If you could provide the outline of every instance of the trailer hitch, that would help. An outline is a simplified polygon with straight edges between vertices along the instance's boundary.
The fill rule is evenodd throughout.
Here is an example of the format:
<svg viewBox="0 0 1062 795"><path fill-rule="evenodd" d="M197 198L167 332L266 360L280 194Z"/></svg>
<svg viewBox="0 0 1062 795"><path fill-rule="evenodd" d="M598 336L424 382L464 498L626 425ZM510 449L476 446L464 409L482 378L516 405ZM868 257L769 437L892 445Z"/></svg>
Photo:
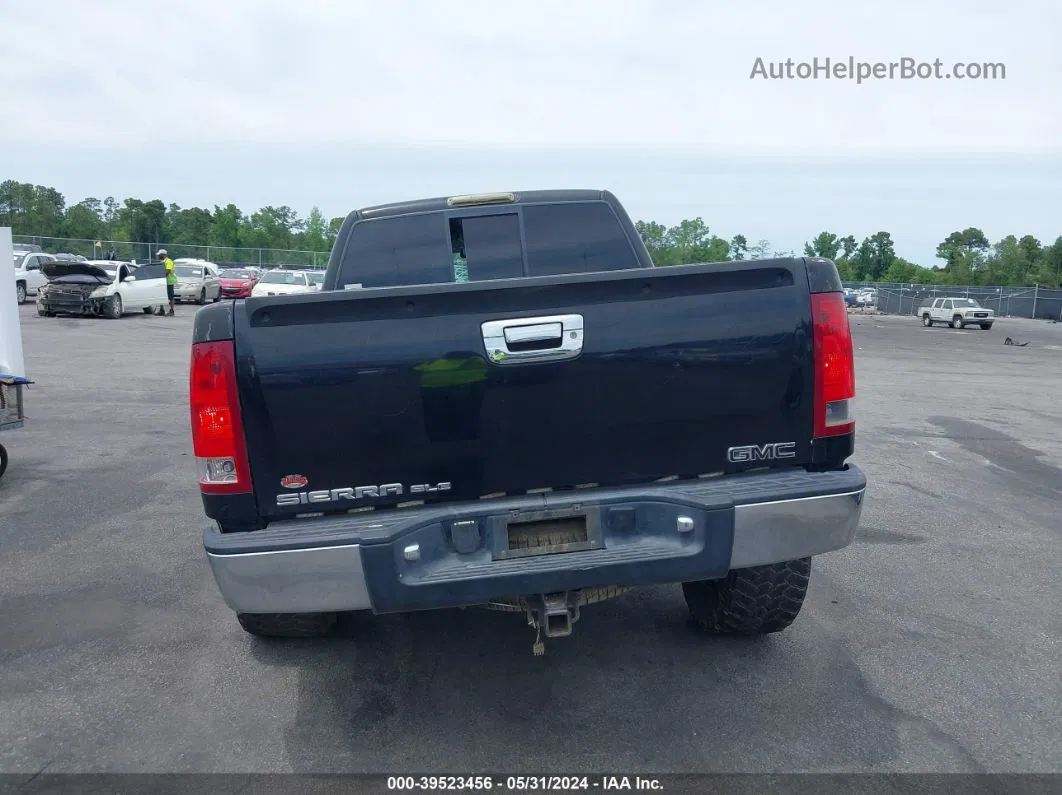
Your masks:
<svg viewBox="0 0 1062 795"><path fill-rule="evenodd" d="M579 620L580 610L577 593L565 592L543 595L534 600L529 600L527 613L529 625L537 632L532 649L534 656L542 656L545 652L544 636L548 638L566 637L572 634L572 625Z"/></svg>

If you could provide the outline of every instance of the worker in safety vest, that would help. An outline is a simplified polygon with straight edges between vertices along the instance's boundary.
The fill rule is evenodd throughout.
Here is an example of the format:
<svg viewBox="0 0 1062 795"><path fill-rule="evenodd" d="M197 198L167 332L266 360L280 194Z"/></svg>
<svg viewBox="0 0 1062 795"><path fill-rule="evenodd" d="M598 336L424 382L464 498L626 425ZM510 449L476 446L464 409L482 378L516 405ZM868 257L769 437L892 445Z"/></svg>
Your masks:
<svg viewBox="0 0 1062 795"><path fill-rule="evenodd" d="M160 306L159 315L165 314L169 316L174 316L175 294L175 288L177 279L174 268L174 261L168 257L166 249L160 249L157 253L160 263L164 265L166 279L168 302L169 303L168 312L164 312Z"/></svg>

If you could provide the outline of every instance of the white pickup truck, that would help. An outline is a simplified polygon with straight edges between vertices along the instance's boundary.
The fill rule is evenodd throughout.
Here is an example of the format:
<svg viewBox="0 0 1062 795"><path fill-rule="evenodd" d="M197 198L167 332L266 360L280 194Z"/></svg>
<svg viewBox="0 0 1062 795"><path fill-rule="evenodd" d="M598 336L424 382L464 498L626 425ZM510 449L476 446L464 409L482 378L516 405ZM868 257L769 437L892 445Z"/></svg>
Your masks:
<svg viewBox="0 0 1062 795"><path fill-rule="evenodd" d="M55 261L55 257L44 253L14 250L14 271L17 303L23 304L29 295L36 295L39 289L47 284L48 280L41 271L41 264Z"/></svg>
<svg viewBox="0 0 1062 795"><path fill-rule="evenodd" d="M935 298L930 304L923 305L918 309L916 314L921 317L924 326L930 327L935 323L946 323L952 328L962 329L967 325L979 325L981 329L986 330L991 328L995 319L994 311L981 306L975 299L960 297Z"/></svg>

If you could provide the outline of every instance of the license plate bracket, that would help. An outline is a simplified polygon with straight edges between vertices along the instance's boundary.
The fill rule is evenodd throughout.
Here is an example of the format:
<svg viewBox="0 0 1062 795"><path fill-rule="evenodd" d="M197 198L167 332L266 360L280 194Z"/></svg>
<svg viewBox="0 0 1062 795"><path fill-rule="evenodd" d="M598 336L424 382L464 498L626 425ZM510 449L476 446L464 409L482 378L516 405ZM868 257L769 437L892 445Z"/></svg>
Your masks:
<svg viewBox="0 0 1062 795"><path fill-rule="evenodd" d="M506 559L531 557L587 551L604 547L597 512L589 512L575 508L565 508L508 515L504 521L501 542L496 549L495 558Z"/></svg>

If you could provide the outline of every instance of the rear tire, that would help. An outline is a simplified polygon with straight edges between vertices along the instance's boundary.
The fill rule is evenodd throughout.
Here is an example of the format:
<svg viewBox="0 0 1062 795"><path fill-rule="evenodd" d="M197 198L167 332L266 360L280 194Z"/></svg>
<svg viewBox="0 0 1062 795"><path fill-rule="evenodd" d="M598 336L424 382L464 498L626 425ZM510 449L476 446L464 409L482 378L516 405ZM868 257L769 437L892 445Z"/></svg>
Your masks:
<svg viewBox="0 0 1062 795"><path fill-rule="evenodd" d="M250 634L261 637L304 638L320 637L328 632L336 622L336 613L255 614L238 613L237 618L243 629Z"/></svg>
<svg viewBox="0 0 1062 795"><path fill-rule="evenodd" d="M782 631L791 625L801 610L808 586L811 568L811 557L779 563L734 570L723 579L683 583L683 592L690 612L700 630L715 635L762 635Z"/></svg>
<svg viewBox="0 0 1062 795"><path fill-rule="evenodd" d="M152 314L154 310L153 307L148 306L150 307L144 307L143 309L143 313L148 315Z"/></svg>
<svg viewBox="0 0 1062 795"><path fill-rule="evenodd" d="M7 468L9 457L6 448L0 443L0 477L2 477Z"/></svg>
<svg viewBox="0 0 1062 795"><path fill-rule="evenodd" d="M991 323L984 323L980 326L982 330L987 330L991 329L993 324Z"/></svg>
<svg viewBox="0 0 1062 795"><path fill-rule="evenodd" d="M926 328L932 327L933 323L930 314L923 314L922 318L923 324Z"/></svg>
<svg viewBox="0 0 1062 795"><path fill-rule="evenodd" d="M25 302L27 298L27 288L25 282L16 282L16 300L19 305Z"/></svg>

